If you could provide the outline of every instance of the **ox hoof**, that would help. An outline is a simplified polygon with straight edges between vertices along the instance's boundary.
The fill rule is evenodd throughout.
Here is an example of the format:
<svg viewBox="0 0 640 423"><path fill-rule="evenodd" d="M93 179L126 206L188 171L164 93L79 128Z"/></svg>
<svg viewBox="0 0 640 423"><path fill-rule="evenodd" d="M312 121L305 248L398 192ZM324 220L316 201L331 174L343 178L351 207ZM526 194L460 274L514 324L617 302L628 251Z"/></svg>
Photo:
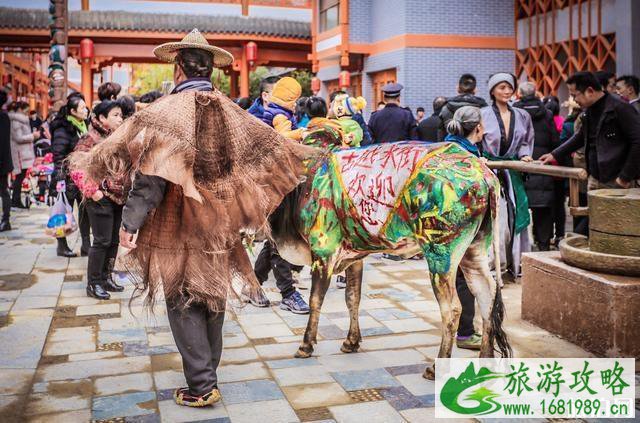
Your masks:
<svg viewBox="0 0 640 423"><path fill-rule="evenodd" d="M431 365L429 366L428 366L423 374L423 378L430 380L435 380L435 365Z"/></svg>
<svg viewBox="0 0 640 423"><path fill-rule="evenodd" d="M296 358L307 358L311 357L312 353L313 353L313 349L311 348L300 347L297 351L294 356Z"/></svg>
<svg viewBox="0 0 640 423"><path fill-rule="evenodd" d="M360 346L359 347L359 343L355 343L355 344L348 341L345 341L340 348L341 352L346 353L354 353L358 351Z"/></svg>

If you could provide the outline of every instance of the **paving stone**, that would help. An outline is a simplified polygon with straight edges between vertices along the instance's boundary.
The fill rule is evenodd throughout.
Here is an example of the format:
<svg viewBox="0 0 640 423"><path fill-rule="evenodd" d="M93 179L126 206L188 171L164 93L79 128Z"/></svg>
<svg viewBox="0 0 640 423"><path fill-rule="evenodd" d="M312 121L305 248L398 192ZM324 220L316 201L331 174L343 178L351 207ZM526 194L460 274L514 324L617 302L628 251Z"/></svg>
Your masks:
<svg viewBox="0 0 640 423"><path fill-rule="evenodd" d="M18 314L12 312L8 316L9 323L0 329L0 346L6 346L11 345L10 349L3 349L0 355L0 369L5 368L30 368L35 369L39 361L52 318L51 313L48 315L42 315L38 313L34 313L35 310L26 310L24 313Z"/></svg>
<svg viewBox="0 0 640 423"><path fill-rule="evenodd" d="M345 339L349 331L341 329L335 325L328 325L324 326L318 326L318 336L324 339Z"/></svg>
<svg viewBox="0 0 640 423"><path fill-rule="evenodd" d="M90 408L91 404L91 400L90 397L77 395L67 396L58 396L47 393L43 393L39 394L33 394L29 396L28 405L25 409L25 415L37 415L66 412L73 410L81 410Z"/></svg>
<svg viewBox="0 0 640 423"><path fill-rule="evenodd" d="M223 402L228 406L230 404L247 403L251 402L273 400L283 398L283 394L277 384L270 380L254 380L250 381L220 384L220 390L223 398Z"/></svg>
<svg viewBox="0 0 640 423"><path fill-rule="evenodd" d="M244 326L248 326L270 324L279 324L283 323L282 317L273 312L268 313L254 314L246 314L238 313L237 318L240 325Z"/></svg>
<svg viewBox="0 0 640 423"><path fill-rule="evenodd" d="M105 314L120 313L120 305L116 303L111 304L84 305L78 306L76 314L77 316L96 315Z"/></svg>
<svg viewBox="0 0 640 423"><path fill-rule="evenodd" d="M27 394L29 391L30 385L35 372L35 369L0 369L0 395L18 395Z"/></svg>
<svg viewBox="0 0 640 423"><path fill-rule="evenodd" d="M370 388L375 388L400 386L400 383L384 369L370 369L368 370L361 370L341 372L332 372L331 374L336 381L347 391L358 390Z"/></svg>
<svg viewBox="0 0 640 423"><path fill-rule="evenodd" d="M426 322L420 318L413 318L409 319L400 319L396 320L384 321L382 323L395 333L408 332L415 332L436 329L434 326Z"/></svg>
<svg viewBox="0 0 640 423"><path fill-rule="evenodd" d="M412 394L417 396L426 395L430 395L435 393L435 385L434 381L428 380L422 377L422 373L414 373L412 374L399 375L395 378Z"/></svg>
<svg viewBox="0 0 640 423"><path fill-rule="evenodd" d="M316 357L312 357L305 359L295 359L297 358L290 359L274 360L266 361L267 366L272 369L279 369L293 367L300 367L315 366L319 364ZM299 370L302 372L305 370Z"/></svg>
<svg viewBox="0 0 640 423"><path fill-rule="evenodd" d="M156 389L160 390L167 389L175 389L181 387L186 386L186 382L183 371L173 370L163 370L165 371L154 372L153 375L155 382Z"/></svg>
<svg viewBox="0 0 640 423"><path fill-rule="evenodd" d="M376 328L382 327L382 324L372 317L370 316L359 316L359 325L361 329ZM331 319L333 323L341 329L348 330L350 326L350 317L345 318ZM387 310L385 309L377 309L380 310Z"/></svg>
<svg viewBox="0 0 640 423"><path fill-rule="evenodd" d="M435 419L435 407L424 407L422 408L417 408L400 411L400 414L405 418L407 422L412 423L432 423L437 422L460 423L471 423L477 421L472 419ZM518 421L524 423L527 419L518 419Z"/></svg>
<svg viewBox="0 0 640 423"><path fill-rule="evenodd" d="M227 405L227 409L230 419L233 423L256 423L256 416L260 416L259 419L265 422L298 422L299 420L294 411L285 399L280 400L260 401L248 403Z"/></svg>
<svg viewBox="0 0 640 423"><path fill-rule="evenodd" d="M151 391L153 388L153 380L150 373L134 373L132 374L97 378L94 382L94 391L96 395L102 396L139 391Z"/></svg>
<svg viewBox="0 0 640 423"><path fill-rule="evenodd" d="M269 374L262 362L253 362L253 363L219 366L217 372L218 378L221 383L235 382L256 379L268 378Z"/></svg>
<svg viewBox="0 0 640 423"><path fill-rule="evenodd" d="M59 413L49 414L44 415L40 416L33 416L27 420L30 423L53 423L76 422L87 422L91 420L91 409L85 409L83 410L78 410Z"/></svg>
<svg viewBox="0 0 640 423"><path fill-rule="evenodd" d="M148 342L149 346L153 347L155 346L174 345L175 343L172 333L170 332L160 332L152 334L148 334Z"/></svg>
<svg viewBox="0 0 640 423"><path fill-rule="evenodd" d="M100 331L98 335L98 344L106 344L116 342L147 341L147 335L145 330L141 328L132 328L130 329L124 329L105 331Z"/></svg>
<svg viewBox="0 0 640 423"><path fill-rule="evenodd" d="M289 386L281 388L294 409L299 409L317 407L322 407L341 404L348 404L353 402L350 396L341 386L334 382L329 383L324 383L305 385Z"/></svg>
<svg viewBox="0 0 640 423"><path fill-rule="evenodd" d="M385 400L395 409L399 411L413 408L422 407L423 405L422 401L411 393L403 386L396 386L398 387L382 388L379 391Z"/></svg>
<svg viewBox="0 0 640 423"><path fill-rule="evenodd" d="M299 347L300 343L286 343L282 344L278 344L256 345L255 348L258 353L263 359L286 358L292 358Z"/></svg>
<svg viewBox="0 0 640 423"><path fill-rule="evenodd" d="M374 351L367 352L368 356L380 363L381 367L385 367L401 365L407 365L424 363L426 365L425 359L423 355L414 349L392 349L388 350Z"/></svg>
<svg viewBox="0 0 640 423"><path fill-rule="evenodd" d="M109 419L117 417L135 416L155 413L155 392L137 392L127 394L99 397L94 397L92 408L92 419L99 420Z"/></svg>
<svg viewBox="0 0 640 423"><path fill-rule="evenodd" d="M241 347L249 344L249 340L243 332L239 334L231 334L223 335L223 342L224 348L232 348Z"/></svg>
<svg viewBox="0 0 640 423"><path fill-rule="evenodd" d="M304 368L292 367L272 370L275 379L280 386L287 386L307 384L327 383L334 382L334 380L324 366L319 365L317 366L305 366Z"/></svg>
<svg viewBox="0 0 640 423"><path fill-rule="evenodd" d="M71 379L81 379L96 376L94 377L143 372L148 372L150 369L150 362L149 357L125 357L118 358L78 361L66 363L53 364L39 368L36 375L36 381L42 381L62 380Z"/></svg>
<svg viewBox="0 0 640 423"><path fill-rule="evenodd" d="M415 373L416 374L422 374L425 368L425 364L413 364L409 365L404 365L388 367L385 368L390 374L394 376L411 374Z"/></svg>
<svg viewBox="0 0 640 423"><path fill-rule="evenodd" d="M186 407L178 405L172 399L157 402L162 422L173 423L207 421L224 418L228 416L227 411L224 405L220 403L216 404L212 407L197 408L191 407Z"/></svg>
<svg viewBox="0 0 640 423"><path fill-rule="evenodd" d="M96 346L94 332L93 328L88 326L81 327L57 328L52 330L49 336L44 350L43 355L62 355L95 352Z"/></svg>
<svg viewBox="0 0 640 423"><path fill-rule="evenodd" d="M159 413L154 413L152 414L141 415L135 416L128 416L124 418L124 423L161 423L161 419Z"/></svg>
<svg viewBox="0 0 640 423"><path fill-rule="evenodd" d="M257 351L252 347L248 347L244 348L225 348L222 354L221 361L223 364L236 363L240 363L250 361L257 361L259 360Z"/></svg>
<svg viewBox="0 0 640 423"><path fill-rule="evenodd" d="M248 338L252 339L261 338L265 338L279 336L289 336L293 335L293 334L287 325L283 323L274 323L270 324L257 324L243 327Z"/></svg>
<svg viewBox="0 0 640 423"><path fill-rule="evenodd" d="M32 296L20 295L16 300L14 304L12 309L13 311L22 310L36 309L41 308L53 308L57 305L58 297L56 296Z"/></svg>
<svg viewBox="0 0 640 423"><path fill-rule="evenodd" d="M368 402L353 404L328 407L338 423L360 423L364 422L371 423L388 423L405 422L402 417L387 401L378 401L374 402Z"/></svg>
<svg viewBox="0 0 640 423"><path fill-rule="evenodd" d="M373 356L365 351L360 353L342 354L322 356L317 358L319 363L334 372L339 371L359 370L372 369L386 367Z"/></svg>
<svg viewBox="0 0 640 423"><path fill-rule="evenodd" d="M441 340L441 336L432 335L425 333L413 333L409 334L403 334L382 336L377 338L368 339L360 345L365 350L380 350L397 348L418 347L423 347L429 345L439 345Z"/></svg>

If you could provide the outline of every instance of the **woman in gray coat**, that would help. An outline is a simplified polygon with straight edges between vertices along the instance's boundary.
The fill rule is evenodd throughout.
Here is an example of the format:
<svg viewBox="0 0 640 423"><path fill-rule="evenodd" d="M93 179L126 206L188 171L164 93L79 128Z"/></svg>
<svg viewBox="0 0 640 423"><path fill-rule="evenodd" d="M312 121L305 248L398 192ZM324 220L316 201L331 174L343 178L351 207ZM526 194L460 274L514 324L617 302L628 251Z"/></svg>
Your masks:
<svg viewBox="0 0 640 423"><path fill-rule="evenodd" d="M26 175L27 170L32 166L35 159L35 155L33 143L39 133L38 129L32 131L28 115L29 111L29 105L25 102L17 102L12 105L9 117L11 124L11 146L13 166L14 166L13 172L16 176L12 188L12 206L19 208L27 208L22 204L20 196L22 183Z"/></svg>
<svg viewBox="0 0 640 423"><path fill-rule="evenodd" d="M520 109L512 108L509 103L516 87L516 81L513 75L506 73L500 73L490 76L488 87L493 104L481 109L484 126L483 153L488 159L532 161L534 138L534 132L531 119L527 112ZM499 171L498 175L501 183L502 191L499 214L501 237L501 261L514 276L519 276L521 253L530 251L530 242L528 232L530 221L528 202L521 173L512 171Z"/></svg>

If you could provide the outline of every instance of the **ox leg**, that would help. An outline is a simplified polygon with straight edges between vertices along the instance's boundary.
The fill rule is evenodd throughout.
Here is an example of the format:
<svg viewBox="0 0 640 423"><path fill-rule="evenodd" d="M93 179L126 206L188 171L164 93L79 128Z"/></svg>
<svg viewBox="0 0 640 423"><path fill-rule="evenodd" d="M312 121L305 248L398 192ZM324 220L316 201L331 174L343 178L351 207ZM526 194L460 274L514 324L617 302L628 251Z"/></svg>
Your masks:
<svg viewBox="0 0 640 423"><path fill-rule="evenodd" d="M495 332L492 326L492 312L497 289L497 283L490 273L489 262L485 240L480 239L473 242L467 250L460 264L462 270L470 290L475 297L479 307L483 322L483 330L480 357L494 357L494 351L493 340L490 335Z"/></svg>
<svg viewBox="0 0 640 423"><path fill-rule="evenodd" d="M359 325L359 307L361 296L361 289L363 274L363 261L360 260L352 264L346 271L346 283L345 298L350 316L350 326L348 335L341 348L342 352L347 353L358 352L361 336Z"/></svg>
<svg viewBox="0 0 640 423"><path fill-rule="evenodd" d="M446 273L431 273L431 280L433 289L440 308L442 323L442 338L438 358L450 358L455 335L458 325L461 312L461 305L456 292L455 285L455 276L457 269L457 265L452 264L450 271ZM435 378L435 362L426 369L423 375L424 378L434 380Z"/></svg>
<svg viewBox="0 0 640 423"><path fill-rule="evenodd" d="M330 281L325 265L312 270L312 284L310 298L310 314L306 330L304 335L303 342L295 354L295 358L307 358L311 356L313 352L313 344L317 343L316 339L321 309Z"/></svg>

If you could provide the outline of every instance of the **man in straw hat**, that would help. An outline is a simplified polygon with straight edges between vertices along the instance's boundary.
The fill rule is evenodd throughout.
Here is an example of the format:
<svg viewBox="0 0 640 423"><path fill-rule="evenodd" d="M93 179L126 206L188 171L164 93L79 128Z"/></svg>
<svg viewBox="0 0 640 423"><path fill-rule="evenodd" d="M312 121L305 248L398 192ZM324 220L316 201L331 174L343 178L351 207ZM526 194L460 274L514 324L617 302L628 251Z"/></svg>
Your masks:
<svg viewBox="0 0 640 423"><path fill-rule="evenodd" d="M122 259L136 285L137 296L146 292L148 304L152 304L162 286L166 300L169 323L182 360L187 387L177 389L173 397L178 404L193 407L209 406L220 400L216 372L222 352L222 331L227 295L233 292L231 280L239 281L245 290L259 287L241 239L240 230L265 230L268 216L288 193L298 185L304 173L304 163L314 152L285 139L270 128L253 118L213 87L210 79L214 67L229 66L234 59L229 52L209 44L196 28L181 41L163 44L153 51L160 60L175 63L175 87L171 94L156 101L130 118L103 143L92 150L90 159L76 165L85 169L89 179L100 180L110 173L126 172L133 177L133 184L123 211L120 244L131 250Z"/></svg>

